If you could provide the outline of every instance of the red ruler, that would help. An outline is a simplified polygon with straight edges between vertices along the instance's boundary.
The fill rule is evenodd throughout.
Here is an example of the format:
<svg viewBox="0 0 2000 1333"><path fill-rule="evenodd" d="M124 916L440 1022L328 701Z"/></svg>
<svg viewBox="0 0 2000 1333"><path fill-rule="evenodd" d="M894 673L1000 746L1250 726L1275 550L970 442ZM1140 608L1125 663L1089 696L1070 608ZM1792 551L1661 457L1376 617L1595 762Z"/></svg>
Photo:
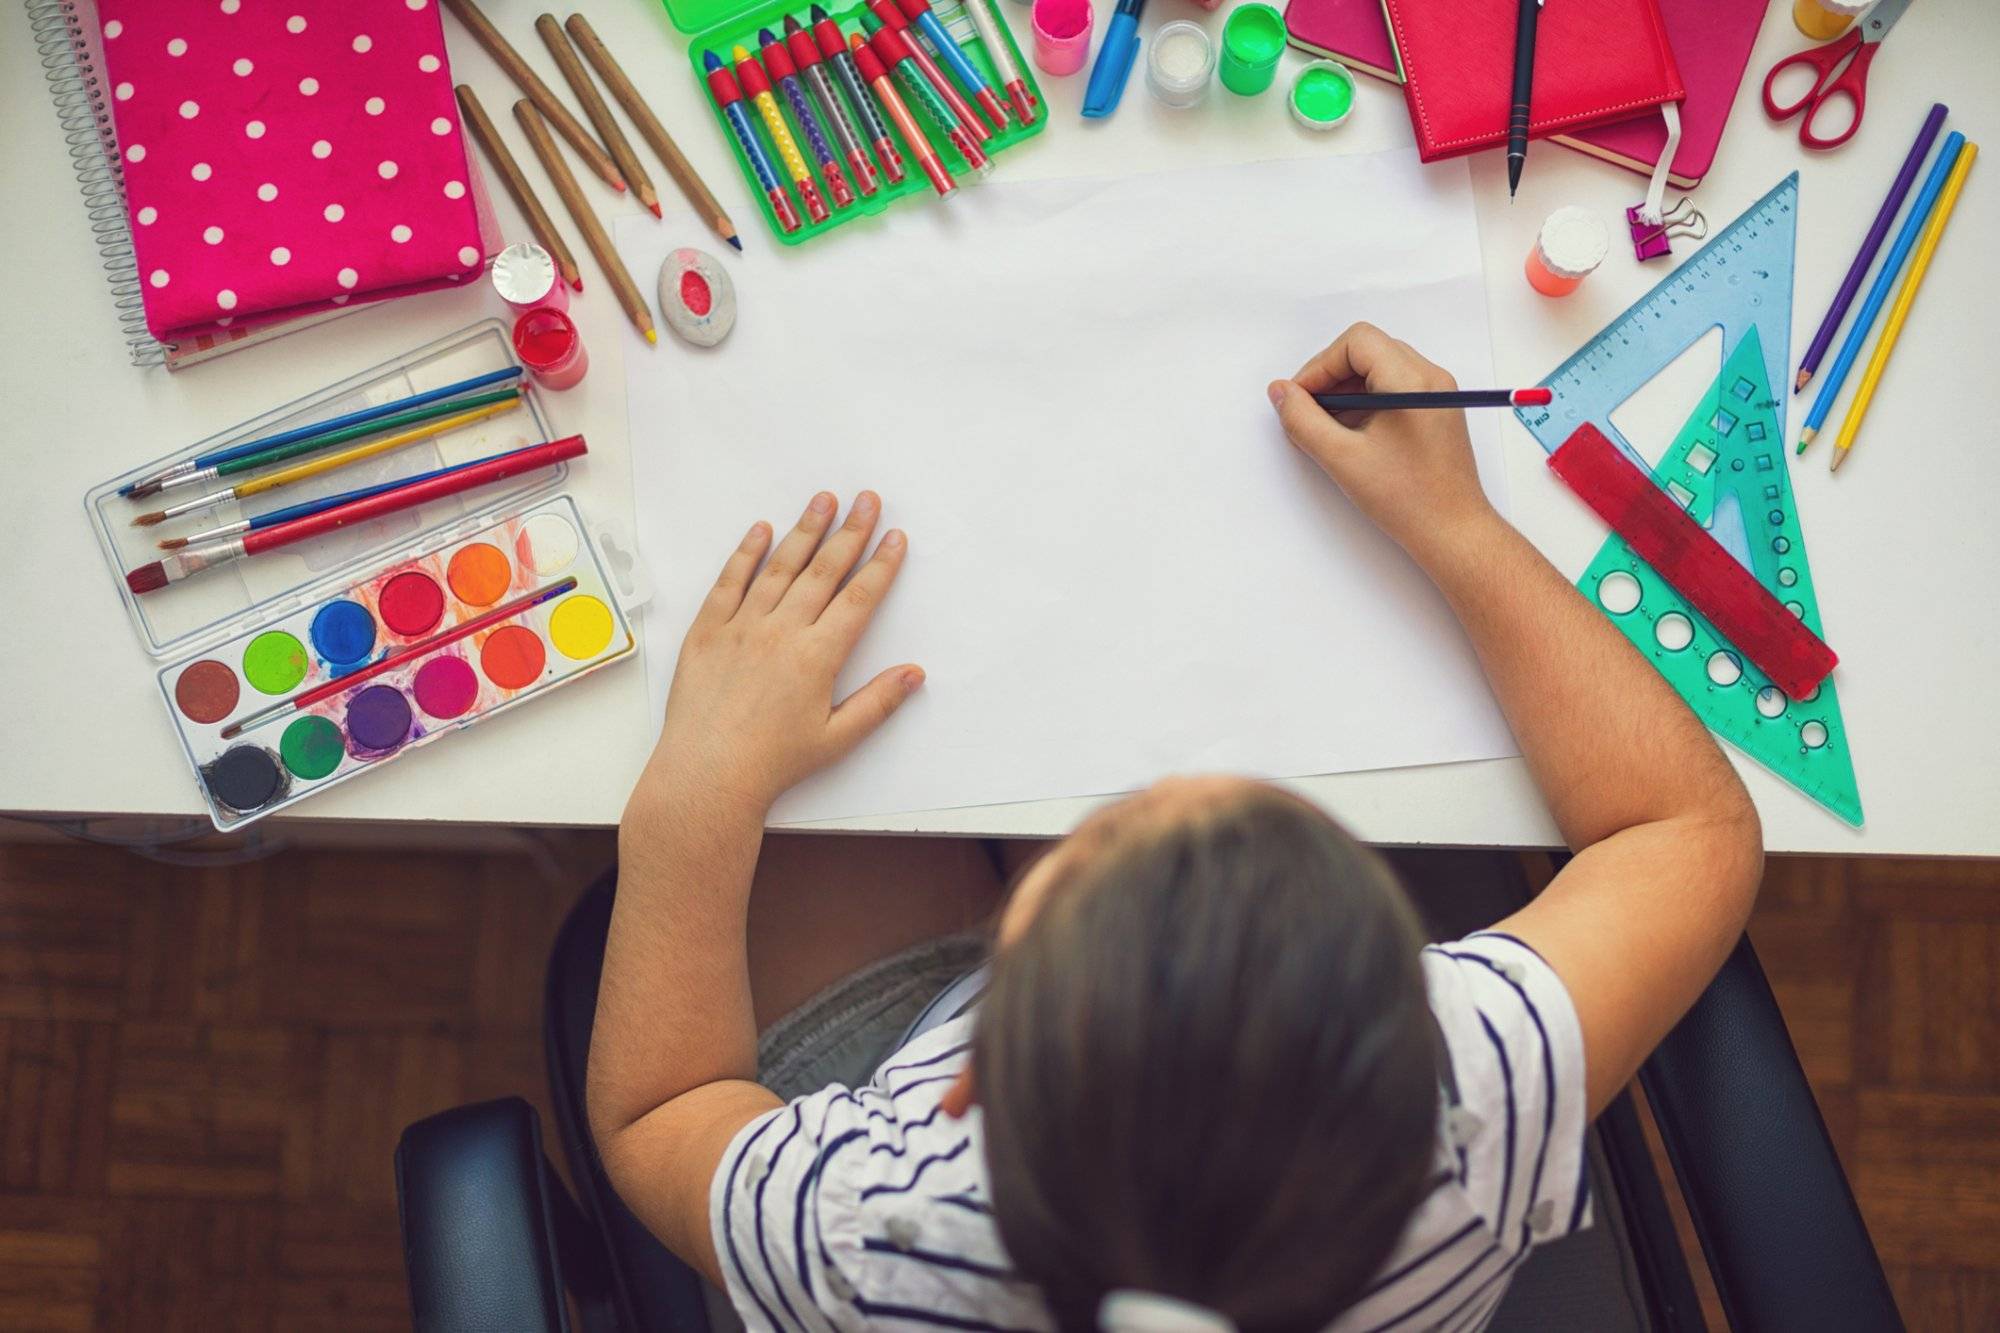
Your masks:
<svg viewBox="0 0 2000 1333"><path fill-rule="evenodd" d="M1549 467L1735 648L1794 700L1810 695L1836 665L1838 657L1679 505L1594 426L1587 423L1577 428L1549 457Z"/></svg>

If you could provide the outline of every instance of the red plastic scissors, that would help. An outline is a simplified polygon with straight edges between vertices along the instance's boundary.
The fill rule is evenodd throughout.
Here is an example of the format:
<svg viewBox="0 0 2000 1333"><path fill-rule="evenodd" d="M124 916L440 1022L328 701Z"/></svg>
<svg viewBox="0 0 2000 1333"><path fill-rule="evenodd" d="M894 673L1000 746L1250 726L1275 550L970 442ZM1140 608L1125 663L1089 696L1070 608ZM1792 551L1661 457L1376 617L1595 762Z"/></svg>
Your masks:
<svg viewBox="0 0 2000 1333"><path fill-rule="evenodd" d="M1774 65L1763 83L1763 104L1769 118L1781 122L1804 111L1799 133L1801 143L1811 149L1830 149L1847 141L1859 129L1865 108L1866 73L1880 43L1912 0L1879 0L1863 19L1836 41L1793 54ZM1806 66L1813 71L1812 83L1803 95L1788 105L1780 106L1773 99L1773 86L1783 71L1794 66ZM1821 137L1813 129L1815 119L1828 102L1843 94L1851 103L1852 117L1845 129L1834 137Z"/></svg>

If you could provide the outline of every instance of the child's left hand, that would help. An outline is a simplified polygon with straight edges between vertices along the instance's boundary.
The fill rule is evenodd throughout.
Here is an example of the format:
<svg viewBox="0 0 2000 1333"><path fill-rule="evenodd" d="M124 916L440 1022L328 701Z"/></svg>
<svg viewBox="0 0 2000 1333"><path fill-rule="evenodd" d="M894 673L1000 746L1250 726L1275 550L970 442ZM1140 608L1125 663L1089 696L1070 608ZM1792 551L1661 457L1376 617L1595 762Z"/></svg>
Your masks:
<svg viewBox="0 0 2000 1333"><path fill-rule="evenodd" d="M828 538L838 507L831 493L816 494L796 526L764 561L773 532L758 521L731 555L689 629L680 652L659 743L634 794L634 802L660 791L727 803L735 812L763 815L782 792L843 756L884 722L923 681L923 671L912 663L889 667L837 706L831 696L836 678L898 573L907 549L905 534L892 528L844 588L842 582L859 561L879 518L880 497L866 490L856 496L845 523Z"/></svg>

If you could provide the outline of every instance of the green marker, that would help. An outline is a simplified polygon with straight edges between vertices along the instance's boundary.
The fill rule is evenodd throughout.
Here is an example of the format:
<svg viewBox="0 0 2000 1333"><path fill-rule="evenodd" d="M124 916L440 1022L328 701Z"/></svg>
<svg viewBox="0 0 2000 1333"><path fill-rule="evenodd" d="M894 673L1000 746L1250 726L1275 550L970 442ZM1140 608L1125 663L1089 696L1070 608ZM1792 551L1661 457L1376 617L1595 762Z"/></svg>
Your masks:
<svg viewBox="0 0 2000 1333"><path fill-rule="evenodd" d="M1294 120L1309 130L1322 131L1336 128L1348 119L1353 109L1355 86L1353 77L1343 65L1331 60L1314 60L1301 70L1291 89L1289 104Z"/></svg>
<svg viewBox="0 0 2000 1333"><path fill-rule="evenodd" d="M1231 12L1223 28L1219 76L1223 85L1239 95L1256 95L1271 87L1286 40L1284 21L1278 10L1265 3L1241 4Z"/></svg>

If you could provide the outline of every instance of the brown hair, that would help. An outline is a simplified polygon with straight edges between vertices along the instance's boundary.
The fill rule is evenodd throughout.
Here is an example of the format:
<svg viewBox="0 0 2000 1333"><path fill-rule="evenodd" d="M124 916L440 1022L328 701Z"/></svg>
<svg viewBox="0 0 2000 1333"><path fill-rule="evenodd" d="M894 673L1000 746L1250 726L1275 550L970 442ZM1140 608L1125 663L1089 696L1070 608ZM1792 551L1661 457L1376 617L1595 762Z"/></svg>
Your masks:
<svg viewBox="0 0 2000 1333"><path fill-rule="evenodd" d="M1353 1302L1390 1252L1429 1183L1439 1094L1437 1041L1417 957L1423 937L1405 895L1385 864L1313 807L1271 787L1252 786L1190 819L1124 821L1066 856L1037 914L997 959L972 1051L999 1231L1017 1270L1037 1284L1062 1328L1094 1329L1098 1303L1109 1290L1132 1287L1207 1305L1249 1330L1318 1330Z"/></svg>

